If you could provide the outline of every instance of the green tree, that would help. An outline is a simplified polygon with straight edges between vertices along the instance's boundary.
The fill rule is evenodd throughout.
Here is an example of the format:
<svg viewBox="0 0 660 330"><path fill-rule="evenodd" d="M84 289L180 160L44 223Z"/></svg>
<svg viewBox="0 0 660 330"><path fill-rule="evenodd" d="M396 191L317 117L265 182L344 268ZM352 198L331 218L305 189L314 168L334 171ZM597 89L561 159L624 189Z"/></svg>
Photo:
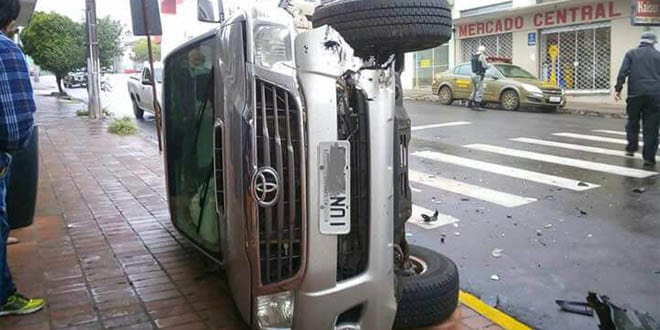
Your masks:
<svg viewBox="0 0 660 330"><path fill-rule="evenodd" d="M75 69L84 67L86 62L85 34L81 35L81 26L67 17L54 13L36 12L33 17L31 23L21 32L21 39L26 53L34 59L35 63L39 65L45 70L51 71L55 74L59 91L62 95L64 92L61 85L61 81L65 75Z"/></svg>
<svg viewBox="0 0 660 330"><path fill-rule="evenodd" d="M133 55L131 59L136 62L144 62L149 60L148 47L146 38L142 38L135 43L133 47ZM153 42L152 39L152 46L153 56L155 61L161 61L161 49L160 45Z"/></svg>
<svg viewBox="0 0 660 330"><path fill-rule="evenodd" d="M104 67L111 67L115 58L124 55L123 39L126 34L123 26L120 21L111 19L108 15L98 20L97 29L100 56L100 65ZM83 28L85 29L84 23Z"/></svg>

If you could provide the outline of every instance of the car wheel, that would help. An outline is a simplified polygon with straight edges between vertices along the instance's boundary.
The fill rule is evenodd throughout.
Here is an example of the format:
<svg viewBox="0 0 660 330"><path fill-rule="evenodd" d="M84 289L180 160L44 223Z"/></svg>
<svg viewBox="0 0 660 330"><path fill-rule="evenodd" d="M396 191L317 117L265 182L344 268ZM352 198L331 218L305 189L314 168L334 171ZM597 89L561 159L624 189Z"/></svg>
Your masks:
<svg viewBox="0 0 660 330"><path fill-rule="evenodd" d="M415 274L410 276L403 275L398 277L398 283L400 292L396 316L394 324L394 328L410 328L428 326L437 324L449 318L454 312L458 305L459 287L459 274L455 263L443 255L429 249L409 244L410 252L410 258L415 267Z"/></svg>
<svg viewBox="0 0 660 330"><path fill-rule="evenodd" d="M344 1L334 1L318 6L313 16L313 23L314 27L329 25L338 31L354 49L357 56L386 55L403 53L432 48L447 43L452 37L452 26L451 9L446 0L346 0Z"/></svg>
<svg viewBox="0 0 660 330"><path fill-rule="evenodd" d="M453 94L451 90L448 86L444 86L442 87L441 87L438 94L439 96L440 102L444 105L450 105L452 104L454 100L453 98Z"/></svg>
<svg viewBox="0 0 660 330"><path fill-rule="evenodd" d="M504 110L511 111L515 111L519 109L520 104L520 100L519 96L517 92L513 90L507 90L502 93L500 100L501 105Z"/></svg>
<svg viewBox="0 0 660 330"><path fill-rule="evenodd" d="M144 111L138 107L138 106L135 100L133 100L133 111L136 118L141 120L142 119L144 118Z"/></svg>

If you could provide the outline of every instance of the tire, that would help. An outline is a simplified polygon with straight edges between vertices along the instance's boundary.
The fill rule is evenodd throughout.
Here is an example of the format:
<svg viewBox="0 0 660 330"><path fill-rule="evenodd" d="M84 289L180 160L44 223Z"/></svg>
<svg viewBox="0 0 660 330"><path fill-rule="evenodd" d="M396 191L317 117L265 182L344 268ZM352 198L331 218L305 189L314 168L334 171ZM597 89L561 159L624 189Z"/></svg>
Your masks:
<svg viewBox="0 0 660 330"><path fill-rule="evenodd" d="M135 100L133 100L133 111L136 118L141 120L144 119L144 110L140 109L137 104Z"/></svg>
<svg viewBox="0 0 660 330"><path fill-rule="evenodd" d="M459 274L455 263L448 258L432 250L418 246L410 245L410 256L426 262L427 268L425 273L408 277L402 276L398 278L400 293L394 327L396 329L428 326L437 324L449 318L454 312L458 306L459 286Z"/></svg>
<svg viewBox="0 0 660 330"><path fill-rule="evenodd" d="M500 104L503 109L507 111L515 111L519 109L520 105L520 98L517 92L514 90L509 89L503 92L500 98Z"/></svg>
<svg viewBox="0 0 660 330"><path fill-rule="evenodd" d="M440 103L444 105L451 105L454 101L453 94L451 88L447 86L444 86L440 88L438 93L439 97Z"/></svg>
<svg viewBox="0 0 660 330"><path fill-rule="evenodd" d="M336 0L323 4L316 8L313 18L313 24L315 28L325 25L330 25L339 32L354 49L357 56L364 57L374 55L386 55L410 52L432 48L447 43L452 37L452 25L451 10L446 0Z"/></svg>

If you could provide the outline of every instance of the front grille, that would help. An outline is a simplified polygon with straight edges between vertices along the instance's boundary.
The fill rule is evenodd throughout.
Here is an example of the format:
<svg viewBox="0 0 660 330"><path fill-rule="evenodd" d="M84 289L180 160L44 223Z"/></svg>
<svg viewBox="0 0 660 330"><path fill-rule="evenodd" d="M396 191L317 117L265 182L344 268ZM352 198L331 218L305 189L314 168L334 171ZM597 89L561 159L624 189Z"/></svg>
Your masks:
<svg viewBox="0 0 660 330"><path fill-rule="evenodd" d="M562 91L561 90L549 89L542 89L542 91L544 95L555 96L560 96L562 95Z"/></svg>
<svg viewBox="0 0 660 330"><path fill-rule="evenodd" d="M300 153L302 149L300 110L295 99L288 91L266 82L257 79L256 91L257 168L271 167L279 174L279 200L273 207L258 207L259 245L259 253L261 284L266 285L279 282L294 277L301 267L302 249L302 207L301 202L302 190L300 165L303 160Z"/></svg>
<svg viewBox="0 0 660 330"><path fill-rule="evenodd" d="M345 280L356 276L365 271L368 263L369 244L370 208L370 163L369 156L370 152L368 118L368 107L366 98L361 91L353 90L354 96L349 108L348 104L342 103L345 98L340 92L338 96L339 107L345 107L345 111L340 109L338 121L340 127L339 132L339 140L349 140L351 147L350 173L351 181L351 229L349 234L338 236L337 255L337 281Z"/></svg>

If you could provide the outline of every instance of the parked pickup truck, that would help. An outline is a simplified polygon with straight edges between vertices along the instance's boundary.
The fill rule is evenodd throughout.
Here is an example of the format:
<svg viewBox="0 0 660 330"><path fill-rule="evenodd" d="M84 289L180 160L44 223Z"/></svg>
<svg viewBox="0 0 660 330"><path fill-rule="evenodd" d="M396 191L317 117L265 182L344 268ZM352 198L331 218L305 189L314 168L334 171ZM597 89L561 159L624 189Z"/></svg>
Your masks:
<svg viewBox="0 0 660 330"><path fill-rule="evenodd" d="M127 83L129 92L133 105L133 110L136 118L141 119L143 118L145 112L155 114L153 102L153 95L151 83L151 69L146 65L139 76L131 76ZM161 103L160 96L163 79L163 65L157 62L154 66L155 75L154 78L156 84L157 94L157 100L160 105Z"/></svg>

